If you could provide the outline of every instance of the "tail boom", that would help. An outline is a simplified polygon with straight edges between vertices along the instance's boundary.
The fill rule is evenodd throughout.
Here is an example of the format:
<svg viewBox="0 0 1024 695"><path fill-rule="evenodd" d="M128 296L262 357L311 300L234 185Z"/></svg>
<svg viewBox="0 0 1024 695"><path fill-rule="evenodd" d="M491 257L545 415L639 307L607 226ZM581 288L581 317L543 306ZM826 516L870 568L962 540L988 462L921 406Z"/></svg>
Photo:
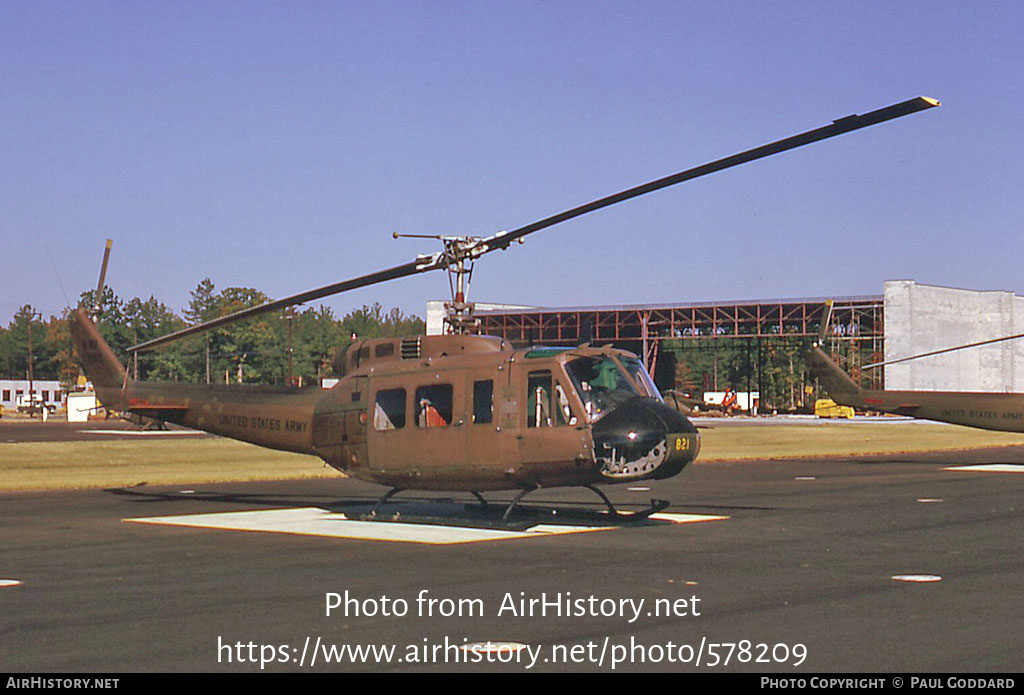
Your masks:
<svg viewBox="0 0 1024 695"><path fill-rule="evenodd" d="M881 412L998 431L1024 432L1024 394L1010 393L868 390L862 389L819 348L815 345L810 351L810 359L820 379L828 391L830 397L838 403L862 410Z"/></svg>
<svg viewBox="0 0 1024 695"><path fill-rule="evenodd" d="M312 427L313 411L323 392L315 388L299 390L289 387L189 384L136 381L127 378L127 372L85 311L79 308L71 314L71 334L86 376L92 382L102 406L109 409L165 421L275 449L312 454Z"/></svg>

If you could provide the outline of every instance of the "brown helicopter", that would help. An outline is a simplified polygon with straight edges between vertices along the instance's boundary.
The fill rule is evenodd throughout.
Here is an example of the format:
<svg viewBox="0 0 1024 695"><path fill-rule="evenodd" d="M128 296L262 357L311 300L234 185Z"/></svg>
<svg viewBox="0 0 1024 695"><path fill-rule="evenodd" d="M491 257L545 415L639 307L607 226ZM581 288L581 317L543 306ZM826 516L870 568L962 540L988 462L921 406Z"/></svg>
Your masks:
<svg viewBox="0 0 1024 695"><path fill-rule="evenodd" d="M598 494L615 516L615 507L596 486L675 476L694 460L701 446L697 430L681 412L665 404L641 362L631 353L609 347L514 347L499 338L469 334L477 324L465 295L474 261L527 235L600 208L737 165L939 105L936 100L920 97L861 115L847 116L829 125L631 188L516 229L486 237L440 236L444 250L389 269L270 302L133 346L130 353L148 349L204 330L345 291L432 270L448 270L453 298L447 303L449 335L357 341L339 351L333 366L341 381L331 389L140 382L132 380L83 308L72 312L72 335L84 368L104 407L185 426L272 448L316 455L346 475L391 487L373 507L372 515L395 493L405 490L470 491L486 505L482 491L520 490L505 512L506 518L525 493L542 487L584 486ZM649 509L628 518L641 518L669 504L654 499ZM107 255L96 297L101 296Z"/></svg>

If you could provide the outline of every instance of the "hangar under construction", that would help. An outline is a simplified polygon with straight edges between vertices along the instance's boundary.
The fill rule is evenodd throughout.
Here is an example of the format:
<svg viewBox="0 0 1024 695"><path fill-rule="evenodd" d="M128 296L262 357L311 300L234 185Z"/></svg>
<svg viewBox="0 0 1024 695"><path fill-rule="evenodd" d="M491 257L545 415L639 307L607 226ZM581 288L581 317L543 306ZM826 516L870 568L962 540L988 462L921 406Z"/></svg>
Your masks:
<svg viewBox="0 0 1024 695"><path fill-rule="evenodd" d="M814 377L803 361L803 349L818 336L828 300L834 300L824 347L843 368L868 388L935 390L1024 391L1024 343L1011 341L876 369L873 364L949 347L1024 332L1024 298L1007 291L974 291L917 284L913 281L888 281L882 295L588 307L517 307L477 304L478 332L498 336L517 344L613 344L639 354L661 388L697 393L730 389L760 393L762 409L799 410L818 394ZM428 334L442 330L443 302L428 303Z"/></svg>

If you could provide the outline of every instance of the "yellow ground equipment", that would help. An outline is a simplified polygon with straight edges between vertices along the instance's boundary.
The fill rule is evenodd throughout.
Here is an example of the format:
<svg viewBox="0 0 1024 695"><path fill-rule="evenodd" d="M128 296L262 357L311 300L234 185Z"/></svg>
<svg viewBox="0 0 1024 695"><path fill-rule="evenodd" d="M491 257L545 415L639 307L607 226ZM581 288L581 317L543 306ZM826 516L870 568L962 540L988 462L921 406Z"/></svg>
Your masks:
<svg viewBox="0 0 1024 695"><path fill-rule="evenodd" d="M815 401L815 407L814 411L816 416L822 418L829 418L840 417L850 419L854 418L854 410L852 407L839 405L831 399L819 399Z"/></svg>

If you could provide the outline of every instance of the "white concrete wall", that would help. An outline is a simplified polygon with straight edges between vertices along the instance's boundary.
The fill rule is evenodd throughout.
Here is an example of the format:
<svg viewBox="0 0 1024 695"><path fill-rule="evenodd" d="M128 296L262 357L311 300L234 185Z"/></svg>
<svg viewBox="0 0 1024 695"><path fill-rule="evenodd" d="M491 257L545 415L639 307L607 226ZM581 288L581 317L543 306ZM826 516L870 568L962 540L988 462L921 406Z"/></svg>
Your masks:
<svg viewBox="0 0 1024 695"><path fill-rule="evenodd" d="M885 285L885 361L1024 332L1024 298L1007 291L975 291L917 284L913 281L887 281ZM893 390L943 390L1005 392L1024 391L1024 339L965 349L885 367L885 388Z"/></svg>
<svg viewBox="0 0 1024 695"><path fill-rule="evenodd" d="M445 317L444 300L428 300L426 312L426 335L442 335L444 331L444 319Z"/></svg>

